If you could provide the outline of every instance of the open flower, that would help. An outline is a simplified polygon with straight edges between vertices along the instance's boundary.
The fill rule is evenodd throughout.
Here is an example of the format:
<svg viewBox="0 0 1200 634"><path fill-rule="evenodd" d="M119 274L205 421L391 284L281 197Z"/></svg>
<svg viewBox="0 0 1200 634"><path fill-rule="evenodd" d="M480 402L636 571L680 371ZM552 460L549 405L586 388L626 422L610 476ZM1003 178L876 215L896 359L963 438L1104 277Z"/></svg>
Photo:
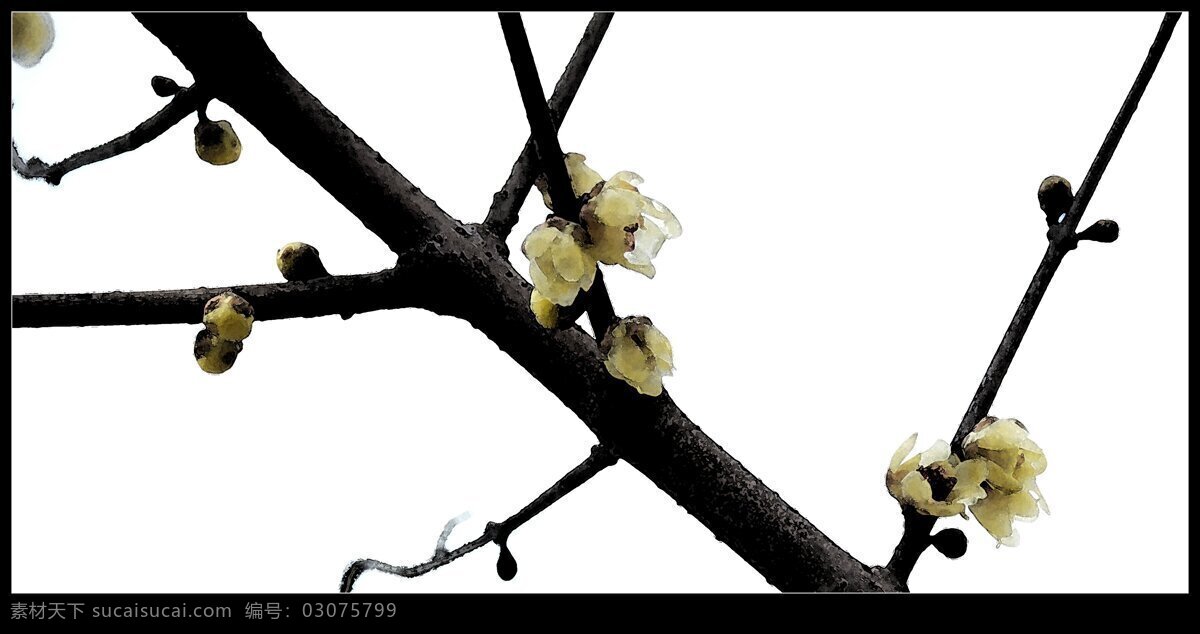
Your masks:
<svg viewBox="0 0 1200 634"><path fill-rule="evenodd" d="M522 250L530 262L530 275L535 288L544 298L560 306L569 306L574 302L579 292L590 289L594 281L596 270L596 259L585 250L588 235L582 226L553 216L530 232L522 246Z"/></svg>
<svg viewBox="0 0 1200 634"><path fill-rule="evenodd" d="M39 12L12 12L12 60L23 67L29 68L38 64L54 43L55 32L53 22L49 13Z"/></svg>
<svg viewBox="0 0 1200 634"><path fill-rule="evenodd" d="M644 180L634 172L622 171L605 181L595 184L590 192L590 198L581 210L580 217L593 243L590 250L598 261L623 266L651 278L656 274L652 261L666 240L681 235L682 227L673 213L663 204L640 193L637 187Z"/></svg>
<svg viewBox="0 0 1200 634"><path fill-rule="evenodd" d="M605 357L605 365L611 375L626 382L642 394L656 397L662 393L662 377L673 373L673 354L671 344L647 317L626 317L612 326L601 341L601 350Z"/></svg>
<svg viewBox="0 0 1200 634"><path fill-rule="evenodd" d="M568 153L563 156L576 198L588 194L588 198L581 210L581 219L588 232L591 243L589 250L598 261L623 266L652 278L656 274L652 261L666 240L681 235L682 227L673 213L663 204L640 193L637 186L644 181L639 175L628 171L619 172L606 181L600 174L586 165L584 154ZM537 183L547 207L553 209L544 178L540 178Z"/></svg>
<svg viewBox="0 0 1200 634"><path fill-rule="evenodd" d="M897 449L892 458L885 479L889 493L903 505L911 506L920 513L940 517L959 515L966 517L966 509L984 499L987 494L982 484L989 470L987 462L981 459L960 460L950 452L950 446L940 439L929 450L909 457L917 441L917 434L913 434Z"/></svg>
<svg viewBox="0 0 1200 634"><path fill-rule="evenodd" d="M1016 546L1019 542L1019 535L1013 527L1014 518L1030 522L1039 515L1039 509L1049 514L1049 508L1037 485L1036 477L1044 472L1047 466L1045 454L1030 438L1024 425L1015 419L1000 419L990 416L983 419L964 440L963 453L970 458L985 460L989 466L984 487L988 490L987 497L971 508L972 514L997 541L997 546L1003 545Z"/></svg>

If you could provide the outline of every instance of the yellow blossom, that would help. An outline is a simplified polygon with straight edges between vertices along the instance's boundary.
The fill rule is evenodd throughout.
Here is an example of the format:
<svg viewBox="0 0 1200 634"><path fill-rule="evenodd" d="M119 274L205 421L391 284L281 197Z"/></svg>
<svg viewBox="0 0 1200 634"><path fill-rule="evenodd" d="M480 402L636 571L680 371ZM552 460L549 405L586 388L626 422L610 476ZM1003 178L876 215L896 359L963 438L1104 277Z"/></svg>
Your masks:
<svg viewBox="0 0 1200 634"><path fill-rule="evenodd" d="M1039 515L1039 509L1049 514L1049 507L1039 489L1035 478L1046 470L1047 464L1044 452L1029 436L1026 427L1016 419L1000 419L990 416L983 419L964 440L963 450L966 457L986 460L989 466L985 486L988 491L986 499L971 507L972 514L997 541L997 546L1003 545L1016 546L1019 542L1019 535L1013 526L1014 518L1030 522Z"/></svg>
<svg viewBox="0 0 1200 634"><path fill-rule="evenodd" d="M940 517L959 515L966 517L966 509L984 498L988 494L981 485L989 471L985 460L970 460L960 461L957 456L952 455L948 443L940 440L924 452L908 457L917 440L917 434L913 434L899 447L892 457L885 479L889 493L903 505L911 506L920 513Z"/></svg>
<svg viewBox="0 0 1200 634"><path fill-rule="evenodd" d="M673 352L670 342L652 323L648 317L627 317L614 324L605 335L601 343L601 350L605 357L605 366L611 375L626 382L642 394L655 397L663 393L662 377L673 373Z"/></svg>
<svg viewBox="0 0 1200 634"><path fill-rule="evenodd" d="M632 172L622 170L607 180L594 185L580 215L592 241L590 250L598 261L623 266L653 279L656 271L652 261L666 240L682 235L682 227L675 215L663 204L640 193L637 186L643 182L643 178Z"/></svg>
<svg viewBox="0 0 1200 634"><path fill-rule="evenodd" d="M596 261L584 248L587 238L586 233L582 226L553 216L530 232L522 246L522 250L530 262L530 276L536 290L549 301L560 306L569 306L574 302L579 292L590 289L594 281L596 270Z"/></svg>

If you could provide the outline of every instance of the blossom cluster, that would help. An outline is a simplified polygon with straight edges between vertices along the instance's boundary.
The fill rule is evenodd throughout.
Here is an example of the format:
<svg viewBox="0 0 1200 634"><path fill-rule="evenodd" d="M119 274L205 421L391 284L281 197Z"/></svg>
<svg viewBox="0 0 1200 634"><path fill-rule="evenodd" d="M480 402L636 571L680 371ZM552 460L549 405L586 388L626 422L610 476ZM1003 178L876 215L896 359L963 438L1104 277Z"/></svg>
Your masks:
<svg viewBox="0 0 1200 634"><path fill-rule="evenodd" d="M561 309L571 306L592 288L599 264L618 265L653 279L656 273L653 261L667 240L681 235L682 227L675 215L662 203L643 194L638 187L644 179L630 171L619 171L607 180L585 163L586 156L569 152L564 158L574 195L581 203L578 223L553 215L532 230L521 246L530 264L530 277L534 286L530 299L531 310L539 324L546 328L558 328ZM624 381L644 395L656 396L662 393L662 377L673 372L672 350L666 338L646 317L626 317L611 325L600 339L606 367L613 376ZM547 208L554 209L544 178L537 182Z"/></svg>
<svg viewBox="0 0 1200 634"><path fill-rule="evenodd" d="M1027 428L1017 419L1000 419L989 416L981 420L964 440L962 459L951 453L949 445L940 439L930 449L910 457L918 436L914 433L895 451L885 477L888 492L901 503L923 514L940 517L959 515L967 518L967 509L1000 545L1016 546L1019 542L1019 535L1013 526L1013 520L1032 521L1043 511L1049 514L1049 509L1035 479L1045 471L1047 464L1044 452L1029 436Z"/></svg>

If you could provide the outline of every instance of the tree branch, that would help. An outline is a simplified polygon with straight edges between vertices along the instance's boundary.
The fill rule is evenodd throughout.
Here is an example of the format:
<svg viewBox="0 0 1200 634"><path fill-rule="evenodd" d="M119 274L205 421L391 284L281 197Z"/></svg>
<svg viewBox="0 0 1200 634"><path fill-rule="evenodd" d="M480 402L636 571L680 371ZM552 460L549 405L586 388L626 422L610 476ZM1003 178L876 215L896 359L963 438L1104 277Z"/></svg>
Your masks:
<svg viewBox="0 0 1200 634"><path fill-rule="evenodd" d="M15 140L12 140L12 165L15 172L27 179L43 179L52 185L57 185L66 174L81 167L108 159L133 150L160 136L208 101L206 95L193 86L179 90L165 107L127 133L99 146L79 152L53 165L49 165L34 156L25 161L19 154Z"/></svg>
<svg viewBox="0 0 1200 634"><path fill-rule="evenodd" d="M493 202L483 223L484 228L501 239L502 244L517 222L518 212L532 186L538 172L535 169L536 150L534 146L534 137L531 135L520 155L514 164L506 183L493 197ZM614 15L610 12L594 14L572 56L556 85L548 104L553 125L556 129L561 125Z"/></svg>
<svg viewBox="0 0 1200 634"><path fill-rule="evenodd" d="M524 508L500 523L489 522L484 531L479 537L451 551L444 550L445 540L456 521L452 519L439 539L439 547L429 561L413 566L397 566L371 559L360 559L350 565L343 576L340 588L341 592L351 592L357 579L367 570L376 570L408 578L420 576L437 569L493 541L501 545L501 562L511 558L511 553L507 553L506 539L518 528L603 470L616 463L616 457L600 445L595 445L586 459L566 474ZM515 561L511 561L511 572L515 575Z"/></svg>
<svg viewBox="0 0 1200 634"><path fill-rule="evenodd" d="M962 445L967 435L989 411L1010 365L1054 274L1067 254L1076 247L1079 239L1075 231L1088 204L1164 52L1180 13L1166 13L1145 60L1130 90L1100 148L1063 221L1053 224L1047 233L1049 245L956 432L951 445L954 452L962 459ZM902 583L906 582L918 558L930 543L930 534L937 518L906 511L903 535L887 567Z"/></svg>
<svg viewBox="0 0 1200 634"><path fill-rule="evenodd" d="M413 299L411 283L416 276L409 274L409 269L396 268L369 274L324 277L308 281L174 290L94 293L17 295L12 298L12 328L165 324L174 323L201 323L203 304L210 298L227 291L234 292L248 300L254 308L256 321L338 314L344 316L376 310L407 307Z"/></svg>
<svg viewBox="0 0 1200 634"><path fill-rule="evenodd" d="M1166 13L1145 60L1133 84L1076 195L1064 221L1052 227L1046 234L1050 243L1036 272L955 434L952 447L956 453L961 453L961 443L973 427L986 415L994 401L1004 377L1050 281L1066 254L1078 245L1075 230L1156 68L1179 18L1180 13Z"/></svg>
<svg viewBox="0 0 1200 634"><path fill-rule="evenodd" d="M292 162L305 171L394 249L401 252L423 244L431 272L424 276L441 291L415 300L413 305L463 319L482 332L577 414L613 453L639 470L776 586L785 590L877 590L898 588L890 574L863 565L830 540L688 419L668 396L644 397L607 373L595 340L578 328L550 331L537 323L528 307L530 288L496 247L496 239L450 218L333 115L280 65L256 28L242 14L137 14L141 23L164 43L204 85L253 125ZM220 48L210 45L216 36L222 37Z"/></svg>

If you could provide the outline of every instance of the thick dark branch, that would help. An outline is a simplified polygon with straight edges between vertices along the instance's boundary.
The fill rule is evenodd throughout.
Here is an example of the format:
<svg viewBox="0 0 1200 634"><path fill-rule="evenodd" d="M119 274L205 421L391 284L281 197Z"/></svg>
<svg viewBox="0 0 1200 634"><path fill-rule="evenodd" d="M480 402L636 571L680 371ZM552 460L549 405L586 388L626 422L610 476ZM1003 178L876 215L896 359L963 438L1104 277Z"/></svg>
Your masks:
<svg viewBox="0 0 1200 634"><path fill-rule="evenodd" d="M602 446L598 445L593 447L589 456L526 506L503 522L497 523L489 522L483 533L477 538L449 552L442 547L435 549L435 555L429 561L413 566L397 566L371 559L364 559L353 562L343 575L340 592L351 592L357 579L367 570L376 570L403 577L417 577L437 569L493 541L503 544L512 532L606 468L616 463L616 458ZM446 537L453 524L448 524L439 540L439 546L443 546Z"/></svg>
<svg viewBox="0 0 1200 634"><path fill-rule="evenodd" d="M504 240L517 223L519 210L532 186L538 172L535 169L536 151L532 135L515 163L505 184L494 196L493 202L483 223L485 229ZM558 80L548 104L553 125L556 129L561 125L609 25L612 19L613 13L596 13L589 23L571 59Z"/></svg>
<svg viewBox="0 0 1200 634"><path fill-rule="evenodd" d="M164 108L125 134L99 146L79 152L53 165L49 165L34 156L27 160L20 158L15 140L12 140L12 165L15 172L27 179L43 179L52 185L57 185L66 174L81 167L108 159L133 150L160 136L208 101L194 86L179 91Z"/></svg>
<svg viewBox="0 0 1200 634"><path fill-rule="evenodd" d="M201 323L203 305L210 298L228 290L248 299L254 307L256 321L338 314L347 317L352 314L411 305L412 296L405 292L412 277L404 269L391 269L371 274L324 277L310 281L176 290L65 294L43 294L17 295L12 297L12 324L14 328L76 326L136 325L179 323Z"/></svg>
<svg viewBox="0 0 1200 634"><path fill-rule="evenodd" d="M540 80L528 39L519 13L501 13L499 15L522 99L531 128L532 137L538 156L538 164L546 177L555 215L574 222L580 221L580 204L574 193L557 136L557 128L543 96ZM587 301L589 318L597 338L602 338L615 320L615 313L601 271L597 271L592 287L580 301Z"/></svg>
<svg viewBox="0 0 1200 634"><path fill-rule="evenodd" d="M169 48L213 96L233 108L300 169L309 174L398 254L433 235L450 233L457 223L334 115L283 67L255 27L244 14L226 13L183 14L173 13L134 13L136 19Z"/></svg>
<svg viewBox="0 0 1200 634"><path fill-rule="evenodd" d="M962 458L962 445L967 435L989 411L1010 365L1054 274L1066 255L1077 246L1078 238L1074 232L1106 167L1114 152L1161 58L1179 17L1179 13L1166 13L1157 35L1127 97L1121 107L1089 171L1074 198L1066 219L1052 226L1047 234L1049 245L956 432L951 447ZM905 509L903 535L887 567L900 583L906 584L915 563L930 544L930 536L937 519Z"/></svg>
<svg viewBox="0 0 1200 634"><path fill-rule="evenodd" d="M547 330L537 323L528 307L531 289L497 248L495 237L455 221L430 202L284 70L244 14L142 14L137 17L216 95L264 133L266 138L396 250L422 244L426 254L412 262L430 264L425 272L411 277L428 282L432 290L413 299L413 305L466 320L494 342L582 419L609 450L645 475L780 590L882 590L898 588L891 574L867 567L840 548L688 419L667 394L652 398L640 395L606 372L596 341L578 328ZM222 36L221 47L212 47L214 34Z"/></svg>
<svg viewBox="0 0 1200 634"><path fill-rule="evenodd" d="M1164 52L1180 13L1166 13L1154 42L1091 167L1074 198L1066 219L1049 230L1048 235L1050 243L1036 272L954 436L952 447L957 454L967 434L987 414L995 400L998 390L1050 281L1066 254L1076 246L1077 239L1074 233L1091 198Z"/></svg>

